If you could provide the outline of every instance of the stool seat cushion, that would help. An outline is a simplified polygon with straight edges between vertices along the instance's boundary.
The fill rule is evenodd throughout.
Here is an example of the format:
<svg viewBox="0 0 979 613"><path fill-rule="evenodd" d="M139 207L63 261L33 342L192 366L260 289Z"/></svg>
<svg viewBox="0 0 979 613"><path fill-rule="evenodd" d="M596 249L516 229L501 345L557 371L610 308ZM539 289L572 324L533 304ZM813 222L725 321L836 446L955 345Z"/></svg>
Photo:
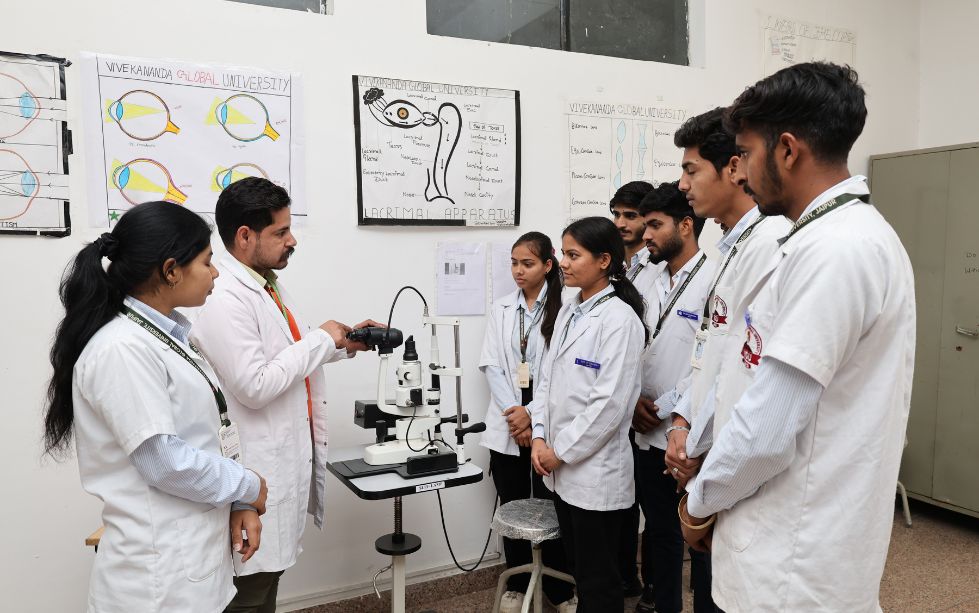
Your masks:
<svg viewBox="0 0 979 613"><path fill-rule="evenodd" d="M532 498L512 501L503 505L497 509L493 519L492 526L501 536L513 539L527 540L535 545L548 540L559 538L560 531L554 506L551 500Z"/></svg>

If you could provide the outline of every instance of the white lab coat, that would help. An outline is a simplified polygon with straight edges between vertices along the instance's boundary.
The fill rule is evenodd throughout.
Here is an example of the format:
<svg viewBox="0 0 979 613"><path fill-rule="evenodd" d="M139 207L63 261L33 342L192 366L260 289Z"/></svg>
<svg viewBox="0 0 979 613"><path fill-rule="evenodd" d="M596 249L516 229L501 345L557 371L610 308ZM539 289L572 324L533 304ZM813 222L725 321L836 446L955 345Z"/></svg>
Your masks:
<svg viewBox="0 0 979 613"><path fill-rule="evenodd" d="M561 335L578 302L576 297L564 304L557 318L550 348L545 352L540 372L540 383L530 408L534 424L543 424L546 441L564 463L544 479L545 485L567 503L583 509L604 511L628 508L635 502L633 460L628 435L632 415L639 393L639 358L644 342L642 323L632 309L618 298L613 298L593 308L578 319L560 346ZM576 359L598 364L599 369L576 363Z"/></svg>
<svg viewBox="0 0 979 613"><path fill-rule="evenodd" d="M738 367L725 369L719 379L715 433L734 417L730 410L754 377L756 355L771 356L808 374L825 387L812 420L796 438L796 454L790 466L730 509L719 514L713 540L713 596L719 607L729 612L820 611L879 612L878 593L892 526L894 493L909 409L915 342L915 301L911 265L897 236L873 206L853 202L812 222L782 246L770 263L770 272L746 295L750 332L741 337L741 350L727 351L724 358ZM852 179L823 195L822 202L839 193L866 193L866 184Z"/></svg>
<svg viewBox="0 0 979 613"><path fill-rule="evenodd" d="M702 265L665 318L660 333L643 352L641 366L641 395L655 401L689 376L691 369L690 357L696 333L700 326L704 306L717 266L715 262L708 259ZM644 296L647 304L645 321L652 335L661 312L672 301L684 280L677 281L664 298L662 293L668 286L665 273L666 266L665 262L656 267L658 275L650 290ZM670 419L664 419L660 425L646 433L636 433L635 440L640 449L647 450L652 446L662 450L666 449L666 431L671 425ZM682 268L691 271L705 254L700 249Z"/></svg>
<svg viewBox="0 0 979 613"><path fill-rule="evenodd" d="M262 546L245 565L235 556L236 569L239 575L280 571L293 566L302 550L301 541L307 511L313 515L317 526L322 528L325 497L327 447L327 421L325 378L321 365L347 356L325 331L305 325L291 296L279 284L280 298L293 314L304 338L299 342L294 341L285 318L269 294L240 263L228 254L217 264L220 272L212 295L198 312L191 334L193 340L212 364L227 395L230 417L239 427L244 463L266 479L268 487L267 511L263 516ZM311 441L304 377L309 377L312 395L315 446Z"/></svg>
<svg viewBox="0 0 979 613"><path fill-rule="evenodd" d="M702 430L701 420L710 418L716 405L716 382L721 370L739 366L730 361L726 362L722 358L731 349L725 349L728 342L737 343L734 351L739 353L744 340L744 310L748 305L741 300L770 270L772 259L779 250L778 240L786 236L792 226L784 216L766 217L756 225L749 236L736 246L738 252L734 256L714 292L709 311L708 340L704 348L700 369L693 369L690 386L692 434ZM705 415L701 413L711 389L714 396ZM688 444L688 453L694 448ZM718 267L723 266L724 259Z"/></svg>
<svg viewBox="0 0 979 613"><path fill-rule="evenodd" d="M158 434L176 435L193 447L221 455L217 434L220 423L214 394L199 372L161 341L121 314L98 331L86 346L75 365L73 378L74 430L81 482L86 491L104 501L102 520L105 528L91 573L88 609L90 613L172 612L177 611L208 613L222 611L235 593L229 530L230 504L218 508L174 496L146 484L128 457L144 441ZM216 382L213 372L204 360L195 356L195 362ZM197 355L184 344L186 354Z"/></svg>
<svg viewBox="0 0 979 613"><path fill-rule="evenodd" d="M519 365L519 356L514 355L512 349L512 338L514 327L518 326L519 305L523 302L522 290L518 289L494 302L491 308L479 363L480 370L490 366L500 367L507 373L515 405L498 406L491 393L484 421L487 430L481 435L480 445L489 449L509 455L519 455L519 447L510 435L508 424L502 413L511 406L519 405L521 401L521 389L518 383L517 369ZM533 367L530 378L538 385L540 368L545 343L538 323L530 333L537 337L535 354L532 359Z"/></svg>

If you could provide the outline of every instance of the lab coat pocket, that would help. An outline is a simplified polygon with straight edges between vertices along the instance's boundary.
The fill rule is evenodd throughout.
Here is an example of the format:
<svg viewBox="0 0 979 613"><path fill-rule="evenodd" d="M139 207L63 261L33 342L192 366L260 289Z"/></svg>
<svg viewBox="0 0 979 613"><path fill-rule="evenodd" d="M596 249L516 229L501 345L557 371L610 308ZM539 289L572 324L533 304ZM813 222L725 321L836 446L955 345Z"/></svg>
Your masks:
<svg viewBox="0 0 979 613"><path fill-rule="evenodd" d="M723 514L723 530L728 548L735 552L743 552L752 544L762 524L767 523L761 518L765 511L764 506L766 500L764 494L768 484L764 484L752 496L739 502L732 511Z"/></svg>
<svg viewBox="0 0 979 613"><path fill-rule="evenodd" d="M207 579L219 569L226 557L230 556L230 506L222 506L203 513L194 515L178 520L177 525L181 555L188 578L191 582L199 582Z"/></svg>
<svg viewBox="0 0 979 613"><path fill-rule="evenodd" d="M279 547L281 552L285 552L294 547L298 540L298 516L300 512L297 506L295 497L279 502L276 506L275 513L278 526L278 530L277 534Z"/></svg>

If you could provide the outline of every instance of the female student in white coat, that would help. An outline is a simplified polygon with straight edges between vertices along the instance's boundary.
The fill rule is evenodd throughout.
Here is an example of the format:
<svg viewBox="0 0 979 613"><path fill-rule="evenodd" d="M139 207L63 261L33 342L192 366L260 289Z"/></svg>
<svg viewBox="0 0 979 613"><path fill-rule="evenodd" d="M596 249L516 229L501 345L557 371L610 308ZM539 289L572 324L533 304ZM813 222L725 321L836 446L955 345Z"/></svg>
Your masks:
<svg viewBox="0 0 979 613"><path fill-rule="evenodd" d="M606 218L590 217L574 222L563 231L561 267L567 286L580 288L580 293L562 307L556 321L553 338L540 369L540 383L530 408L533 422L532 465L553 492L562 538L577 588L579 613L604 613L623 610L623 586L618 570L619 533L624 513L635 501L633 458L628 436L632 413L640 392L639 358L650 333L643 322L643 298L625 275L623 242L613 223Z"/></svg>
<svg viewBox="0 0 979 613"><path fill-rule="evenodd" d="M551 498L551 494L532 468L530 459L531 419L525 407L532 401L543 352L551 339L557 315L561 308L562 286L559 269L550 238L539 232L528 232L516 240L511 251L511 272L519 289L492 304L479 365L489 384L490 400L484 421L487 427L480 444L490 450L490 470L501 504L530 497ZM520 611L529 581L529 572L509 578L500 609L502 613ZM558 612L569 611L574 603L572 585L551 577L544 577L543 590L550 603L557 603ZM504 538L504 552L508 569L530 563L533 558L529 541ZM562 544L557 539L542 543L542 557L545 565L560 572L568 572Z"/></svg>
<svg viewBox="0 0 979 613"><path fill-rule="evenodd" d="M210 229L200 216L166 201L140 204L122 216L115 228L81 250L61 282L60 295L65 311L50 354L54 372L50 382L45 417L45 438L48 452L66 452L73 434L83 488L104 502L102 518L105 529L91 572L88 612L217 612L223 610L234 594L231 547L249 557L258 549L267 489L263 480L233 459L223 457L218 435L222 422L219 409L223 401L212 369L187 341L189 323L174 308L200 306L212 289L217 272L211 264ZM239 501L251 506L232 512L232 503ZM242 528L249 538L242 543Z"/></svg>

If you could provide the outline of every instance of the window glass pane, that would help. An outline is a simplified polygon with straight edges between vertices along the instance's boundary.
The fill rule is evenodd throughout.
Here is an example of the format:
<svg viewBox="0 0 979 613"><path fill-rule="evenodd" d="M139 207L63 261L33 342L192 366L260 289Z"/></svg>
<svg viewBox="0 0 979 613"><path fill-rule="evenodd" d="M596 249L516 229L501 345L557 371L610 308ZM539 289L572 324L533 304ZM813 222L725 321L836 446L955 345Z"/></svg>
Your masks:
<svg viewBox="0 0 979 613"><path fill-rule="evenodd" d="M431 34L494 42L508 43L555 49L560 49L560 0L427 0L427 30Z"/></svg>
<svg viewBox="0 0 979 613"><path fill-rule="evenodd" d="M571 51L684 65L689 63L688 52L687 0L570 0L569 13L570 34L569 45Z"/></svg>

